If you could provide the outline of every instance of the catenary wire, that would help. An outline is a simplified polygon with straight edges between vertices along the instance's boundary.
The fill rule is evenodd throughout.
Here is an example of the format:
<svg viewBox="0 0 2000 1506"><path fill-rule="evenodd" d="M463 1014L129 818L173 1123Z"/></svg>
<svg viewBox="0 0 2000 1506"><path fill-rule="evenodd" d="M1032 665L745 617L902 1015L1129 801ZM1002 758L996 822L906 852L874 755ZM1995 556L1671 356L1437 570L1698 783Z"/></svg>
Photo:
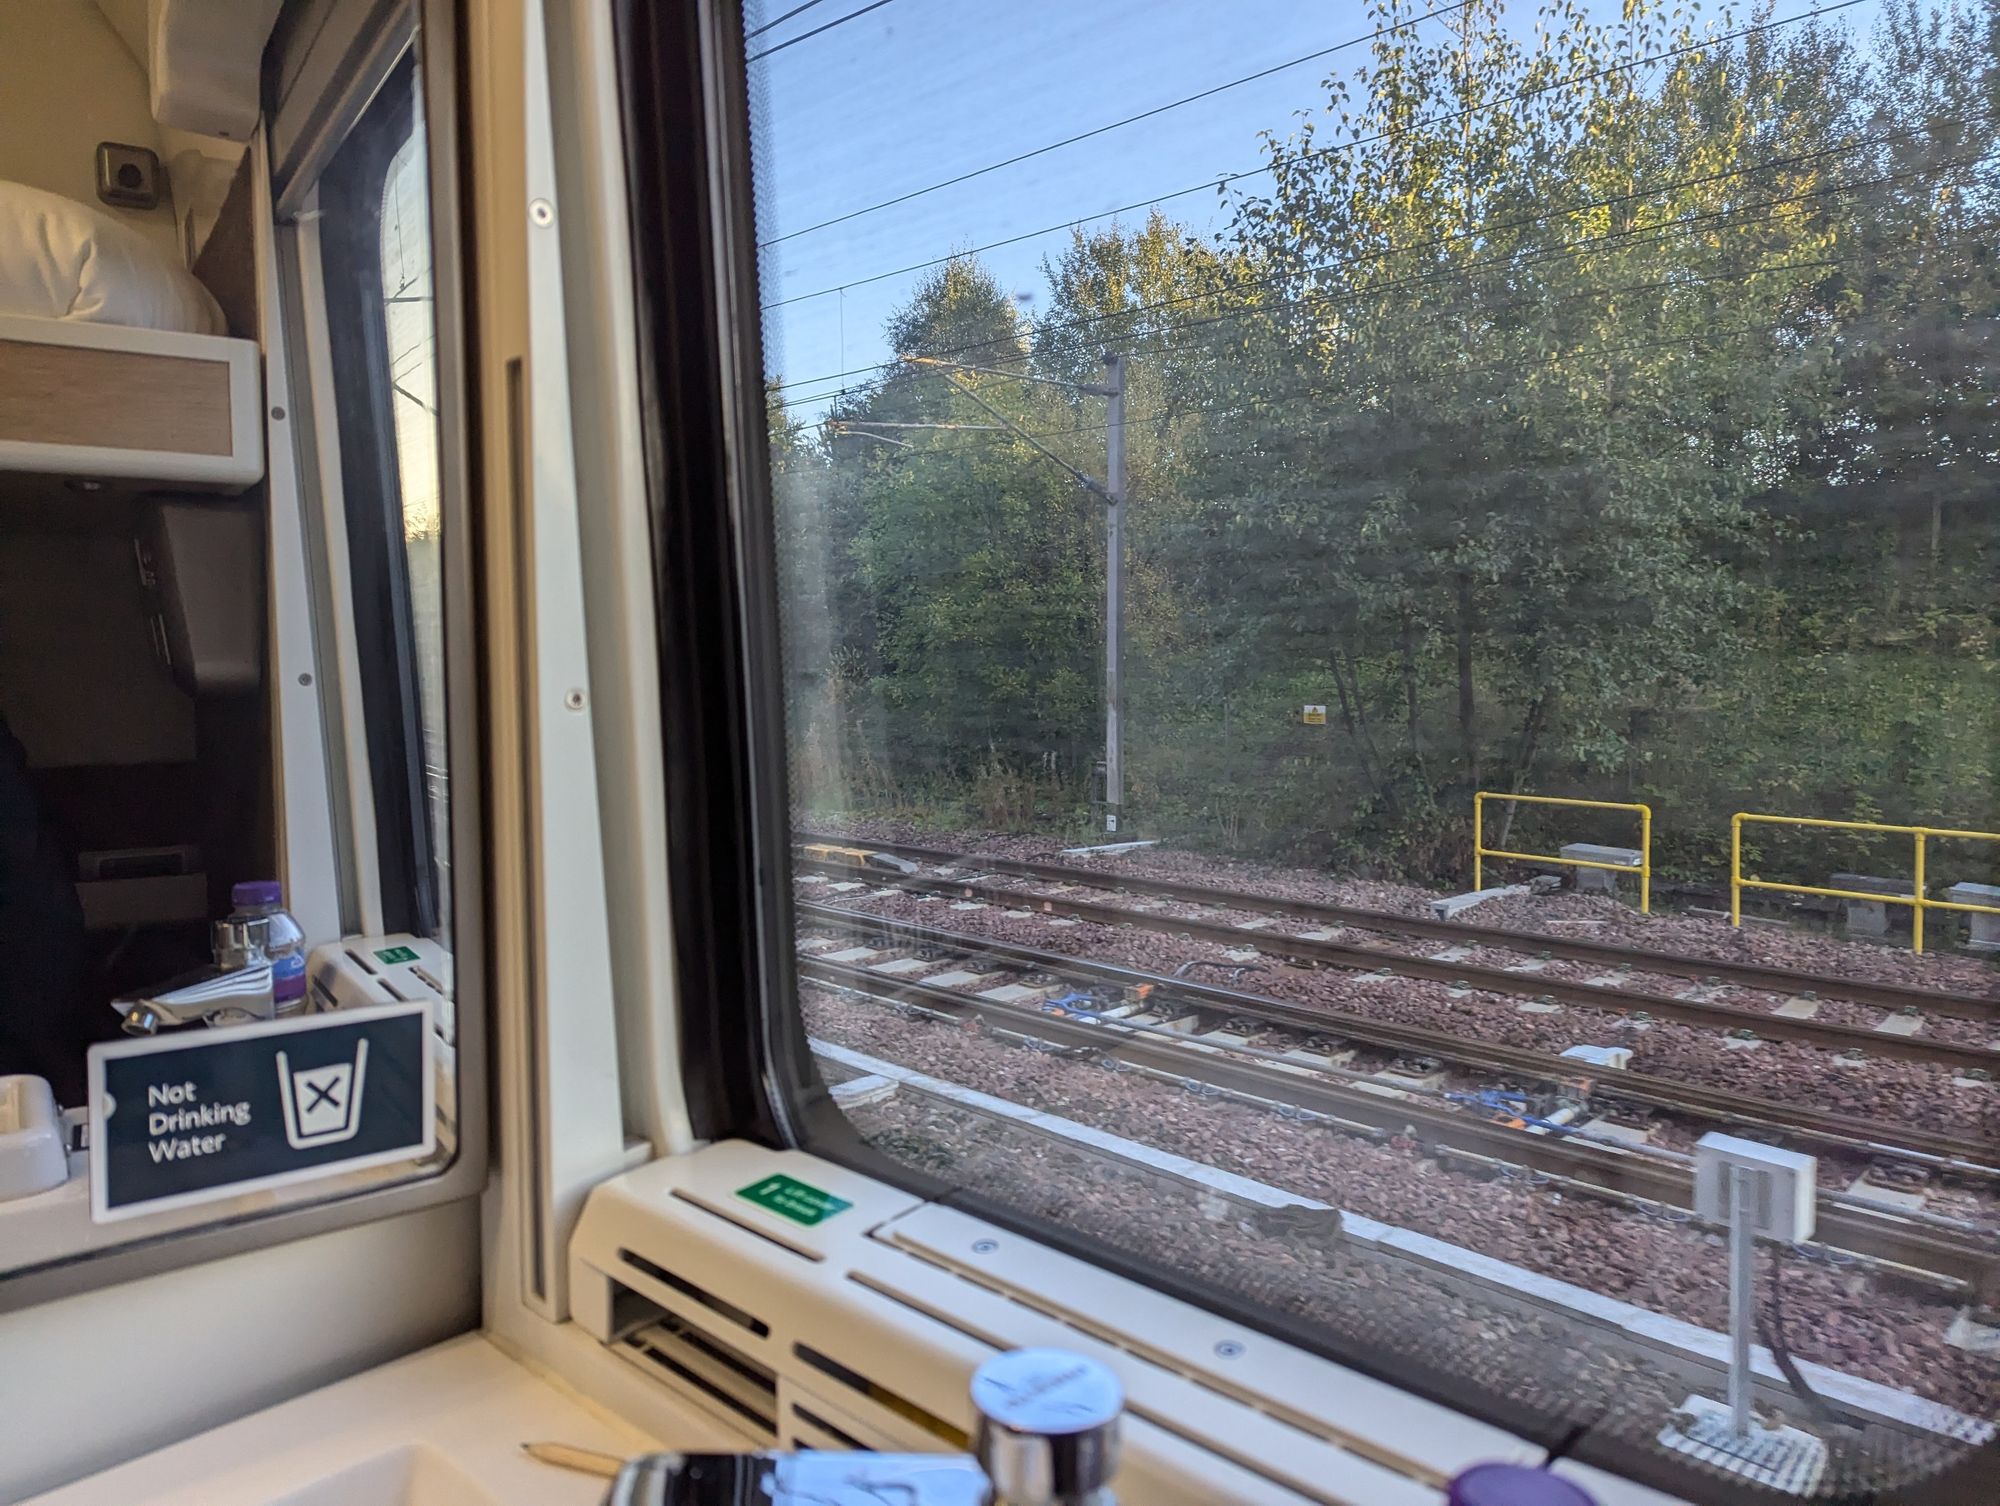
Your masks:
<svg viewBox="0 0 2000 1506"><path fill-rule="evenodd" d="M1607 356L1686 345L1713 344L1789 332L1795 327L1789 323L1743 325L1724 329L1705 329L1643 341L1618 344L1586 343L1548 351L1535 357L1535 366L1544 367L1570 358ZM1234 459L1257 454L1277 455L1317 437L1309 431L1292 431L1273 440L1262 437L1249 444L1221 449L1203 447L1199 453L1204 462ZM1192 415L1193 411L1150 410L1128 416L1128 428L1161 419ZM1106 426L1099 423L1067 430L1035 431L1036 437L1044 440L1082 433L1102 432ZM1471 367L1461 375L1471 375L1503 369L1519 369L1519 362L1512 358ZM1952 301L1946 295L1910 301L1906 312ZM1209 413L1202 416L1229 418L1245 416L1225 411L1219 415Z"/></svg>
<svg viewBox="0 0 2000 1506"><path fill-rule="evenodd" d="M995 240L972 248L767 302L762 307L767 311L895 278L1118 216L1269 174L1279 164L1274 161L1255 168L1230 174L1119 207ZM1411 128L1445 124L1554 92L1756 35L1804 20L1812 20L1866 2L1862 0L1838 0L1830 6L1707 38L1643 58L1627 60L1475 106L1414 122ZM1310 148L1287 160L1286 165L1356 149L1388 138L1393 133L1385 131L1322 148Z"/></svg>
<svg viewBox="0 0 2000 1506"><path fill-rule="evenodd" d="M1085 314L1036 326L1036 334L1074 330L1106 322L1192 302L1205 302L1232 292L1262 288L1354 265L1361 260L1378 260L1441 248L1462 240L1478 240L1525 228L1533 228L1554 220L1616 206L1644 198L1705 186L1776 168L1799 166L1830 156L1840 156L1904 140L1915 140L1926 134L1927 126L1861 138L1836 146L1766 158L1720 172L1641 186L1602 198L1591 198L1500 224L1483 224L1472 230L1464 230L1396 246L1387 246L1345 258L1287 270L1233 284L1227 287L1183 294L1095 314ZM823 372L817 376L803 376L773 385L776 392L787 392L793 388L881 372L895 367L898 362L891 358L863 366L851 366L839 372ZM933 352L923 352L937 356L956 356L1002 344L1012 336L1000 336ZM1953 124L1991 124L1990 113L1956 117ZM1835 188L1858 188L1886 180L1839 184ZM1919 172L1937 172L1958 164L1949 162L1940 166L1933 164ZM799 399L806 403L833 395L829 393Z"/></svg>
<svg viewBox="0 0 2000 1506"><path fill-rule="evenodd" d="M1618 345L1595 343L1568 346L1536 356L1535 365L1542 366L1573 356L1609 355L1686 344L1719 337L1799 332L1795 320L1740 326L1727 330L1703 330ZM1790 270L1821 270L1865 260L1872 268L1887 265L1880 257L1855 257L1763 265L1697 280L1698 284L1735 280ZM1687 279L1667 279L1652 283L1627 285L1563 300L1568 305L1597 296L1616 296L1666 287L1683 288L1692 285ZM1100 423L1053 431L1033 431L1039 440L1102 431L1109 426ZM1484 363L1457 372L1461 377L1497 370L1518 368L1518 357ZM1908 301L1902 312L1953 302L1954 295L1944 294ZM1908 259L1914 259L1929 250L1949 249L1979 241L1974 234L1938 246L1910 248ZM1128 425L1179 416L1175 411L1160 409L1128 415ZM1214 459L1246 451L1209 452Z"/></svg>
<svg viewBox="0 0 2000 1506"><path fill-rule="evenodd" d="M1457 0L1454 4L1443 6L1410 19L1366 33L1175 100L922 187L773 237L760 244L765 247L777 245L931 194L1209 98L1229 90L1341 52L1465 8L1473 0Z"/></svg>
<svg viewBox="0 0 2000 1506"><path fill-rule="evenodd" d="M773 45L745 59L746 64L753 64L795 45L825 33L889 4L892 0L873 0L873 2L814 29ZM1848 3L1858 3L1858 0L1848 0Z"/></svg>
<svg viewBox="0 0 2000 1506"><path fill-rule="evenodd" d="M1750 216L1753 209L1778 210L1804 201L1929 176L1942 169L1934 163L1921 169L1864 180L1843 182L1795 194L1593 237L1526 256L1509 252L1454 268L1433 270L1360 287L1325 289L1247 305L1210 316L1164 325L1143 334L1164 335L1273 312L1284 307L1308 307L1345 300L1357 302L1404 288L1434 283L1469 280L1469 274L1487 266L1513 272L1555 259L1630 250L1736 218L1745 226L1769 222L1775 215ZM1219 299L1238 289L1224 288L1091 316L1077 323L1095 323L1107 318L1126 318L1181 303ZM801 406L868 389L869 383L779 400L782 407ZM1356 264L1360 257L1284 274L1288 279ZM947 356L990 347L1000 341L990 340L927 354ZM844 376L887 370L900 364L894 360L834 375ZM1404 248L1390 248L1365 259L1379 259L1443 242L1431 242ZM1944 168L1981 164L1993 159L1984 154L1975 158L1952 160ZM1643 289L1677 285L1673 278L1663 283L1640 285ZM1244 286L1268 285L1270 278ZM1508 227L1490 227L1486 234Z"/></svg>
<svg viewBox="0 0 2000 1506"><path fill-rule="evenodd" d="M753 40L789 20L823 3L825 0L805 0L805 3L799 5L777 17L745 33L745 41Z"/></svg>

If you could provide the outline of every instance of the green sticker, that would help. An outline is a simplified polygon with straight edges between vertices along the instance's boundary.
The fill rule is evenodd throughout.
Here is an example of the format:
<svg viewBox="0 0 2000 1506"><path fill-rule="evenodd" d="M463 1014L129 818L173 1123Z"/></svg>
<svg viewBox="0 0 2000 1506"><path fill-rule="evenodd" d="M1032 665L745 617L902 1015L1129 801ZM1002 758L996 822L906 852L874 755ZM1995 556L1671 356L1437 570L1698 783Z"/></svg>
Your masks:
<svg viewBox="0 0 2000 1506"><path fill-rule="evenodd" d="M377 950L374 954L378 961L387 964L403 964L419 961L419 953L406 945Z"/></svg>
<svg viewBox="0 0 2000 1506"><path fill-rule="evenodd" d="M851 1203L789 1176L780 1174L768 1177L739 1190L736 1195L750 1201L767 1210L806 1226L813 1226L851 1207Z"/></svg>

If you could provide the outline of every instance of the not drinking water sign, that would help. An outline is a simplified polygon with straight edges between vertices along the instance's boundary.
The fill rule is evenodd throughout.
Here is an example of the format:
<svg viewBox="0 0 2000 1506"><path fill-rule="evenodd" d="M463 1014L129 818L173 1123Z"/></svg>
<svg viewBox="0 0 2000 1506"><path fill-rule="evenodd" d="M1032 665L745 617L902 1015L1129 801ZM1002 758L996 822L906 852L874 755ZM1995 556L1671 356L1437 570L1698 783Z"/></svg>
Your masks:
<svg viewBox="0 0 2000 1506"><path fill-rule="evenodd" d="M419 1003L348 1010L297 1019L214 1029L189 1028L168 1036L100 1045L89 1050L91 1199L93 1220L102 1222L204 1202L429 1154L435 1142L429 1008Z"/></svg>

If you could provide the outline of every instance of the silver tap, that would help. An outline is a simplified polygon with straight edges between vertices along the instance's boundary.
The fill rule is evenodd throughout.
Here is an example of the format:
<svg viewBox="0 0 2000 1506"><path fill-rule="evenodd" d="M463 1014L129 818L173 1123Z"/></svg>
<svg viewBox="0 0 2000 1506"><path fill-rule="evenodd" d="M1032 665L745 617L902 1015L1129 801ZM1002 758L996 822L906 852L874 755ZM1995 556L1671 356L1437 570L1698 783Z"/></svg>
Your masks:
<svg viewBox="0 0 2000 1506"><path fill-rule="evenodd" d="M1115 1375L1095 1361L1054 1349L1013 1350L988 1361L974 1375L971 1395L979 1415L974 1455L810 1451L727 1454L651 1454L627 1461L614 1480L602 1506L860 1506L1114 1506L1109 1484L1118 1462L1118 1423L1124 1399Z"/></svg>
<svg viewBox="0 0 2000 1506"><path fill-rule="evenodd" d="M1109 1483L1117 1468L1122 1391L1114 1374L1097 1362L1056 1349L1024 1349L999 1356L981 1366L972 1380L972 1397L980 1416L974 1454L992 1485L994 1506L1111 1506Z"/></svg>
<svg viewBox="0 0 2000 1506"><path fill-rule="evenodd" d="M260 961L252 965L233 968L206 967L182 975L157 988L124 996L111 1002L127 1035L150 1036L159 1030L201 1022L212 1025L237 1024L273 1018L273 978L269 963Z"/></svg>

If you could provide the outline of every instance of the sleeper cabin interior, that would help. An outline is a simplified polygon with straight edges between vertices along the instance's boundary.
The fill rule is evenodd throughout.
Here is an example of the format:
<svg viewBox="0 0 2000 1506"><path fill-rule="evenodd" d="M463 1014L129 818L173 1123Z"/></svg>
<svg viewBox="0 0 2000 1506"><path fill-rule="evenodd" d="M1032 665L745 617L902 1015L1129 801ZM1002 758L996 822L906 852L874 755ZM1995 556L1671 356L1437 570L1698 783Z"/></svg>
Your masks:
<svg viewBox="0 0 2000 1506"><path fill-rule="evenodd" d="M2000 1483L2000 0L1089 0L0 0L0 1506L1995 1506Z"/></svg>
<svg viewBox="0 0 2000 1506"><path fill-rule="evenodd" d="M237 878L274 874L278 852L267 630L269 499L249 138L255 109L218 110L191 91L185 67L149 43L145 0L122 5L10 4L0 14L0 694L10 845L28 831L68 891L46 896L36 929L7 937L0 1069L46 1076L66 1105L82 1104L84 1048L120 1033L113 998L208 960L207 920ZM227 7L210 8L214 40L242 49L237 67L255 70L256 46ZM43 818L31 828L17 808L27 801Z"/></svg>

